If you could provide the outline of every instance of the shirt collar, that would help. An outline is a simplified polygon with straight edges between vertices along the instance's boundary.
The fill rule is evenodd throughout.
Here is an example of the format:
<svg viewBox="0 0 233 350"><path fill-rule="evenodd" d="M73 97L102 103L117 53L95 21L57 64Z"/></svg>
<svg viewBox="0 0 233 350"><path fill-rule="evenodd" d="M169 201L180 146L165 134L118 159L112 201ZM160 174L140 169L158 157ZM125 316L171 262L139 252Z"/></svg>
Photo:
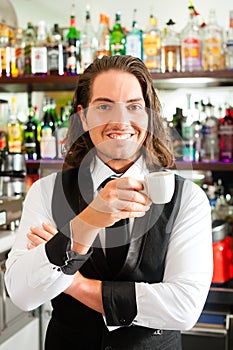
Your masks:
<svg viewBox="0 0 233 350"><path fill-rule="evenodd" d="M94 193L97 191L100 185L104 180L113 175L120 175L118 174L117 174L103 162L97 155L93 161L91 168L91 174L93 182L93 187ZM141 180L143 179L145 174L149 173L149 172L146 166L143 156L142 156L138 158L138 159L123 175L122 173L122 177L133 177L139 179L137 180Z"/></svg>

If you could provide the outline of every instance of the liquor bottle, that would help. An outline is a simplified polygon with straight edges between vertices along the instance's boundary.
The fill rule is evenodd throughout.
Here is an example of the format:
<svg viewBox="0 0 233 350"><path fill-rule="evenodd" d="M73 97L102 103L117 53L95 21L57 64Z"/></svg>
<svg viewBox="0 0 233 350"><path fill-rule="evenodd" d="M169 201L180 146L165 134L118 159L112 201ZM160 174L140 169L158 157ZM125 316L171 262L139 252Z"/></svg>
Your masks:
<svg viewBox="0 0 233 350"><path fill-rule="evenodd" d="M177 107L176 106L176 111L174 115L173 113L173 117L172 120L170 124L171 132L171 136L173 145L173 149L174 155L176 160L180 160L183 158L183 154L182 152L183 148L182 133L182 127L185 118L183 114L183 110L181 108Z"/></svg>
<svg viewBox="0 0 233 350"><path fill-rule="evenodd" d="M52 135L52 129L48 126L44 126L42 129L42 135L41 139L40 148L41 158L44 159L52 159L56 158L56 140L55 136Z"/></svg>
<svg viewBox="0 0 233 350"><path fill-rule="evenodd" d="M143 42L142 35L142 29L141 31L138 27L138 24L136 18L136 14L137 10L135 9L134 8L133 15L132 28L130 32L126 35L126 54L129 55L140 58L142 61L143 57L143 51L142 40Z"/></svg>
<svg viewBox="0 0 233 350"><path fill-rule="evenodd" d="M229 28L227 32L226 49L225 57L226 61L225 63L226 67L226 69L233 69L233 10L231 10L230 13L230 19Z"/></svg>
<svg viewBox="0 0 233 350"><path fill-rule="evenodd" d="M109 22L109 18L104 13L100 13L99 27L97 33L97 49L96 56L97 58L101 58L104 56L110 56L110 35Z"/></svg>
<svg viewBox="0 0 233 350"><path fill-rule="evenodd" d="M87 5L86 11L85 24L82 31L81 32L80 42L81 46L81 71L84 71L88 66L88 65L92 63L95 57L97 48L97 40L93 26L91 20L90 8Z"/></svg>
<svg viewBox="0 0 233 350"><path fill-rule="evenodd" d="M220 156L220 160L224 162L232 162L233 160L233 109L229 107L226 108L226 109L224 118L220 118L219 133L219 142Z"/></svg>
<svg viewBox="0 0 233 350"><path fill-rule="evenodd" d="M158 27L157 24L157 19L151 13L149 20L149 24L145 31L143 35L143 60L145 64L149 71L154 72L160 72L161 68L161 32Z"/></svg>
<svg viewBox="0 0 233 350"><path fill-rule="evenodd" d="M60 112L60 119L56 132L57 151L57 157L58 159L62 159L63 157L63 152L64 142L68 129L69 108L69 107L68 105L64 107L61 107Z"/></svg>
<svg viewBox="0 0 233 350"><path fill-rule="evenodd" d="M31 22L28 22L27 27L25 34L24 41L25 41L24 56L24 75L27 76L32 74L31 67L31 50L32 48L35 44L36 38L35 31L33 27Z"/></svg>
<svg viewBox="0 0 233 350"><path fill-rule="evenodd" d="M21 153L22 151L23 133L23 129L22 122L18 119L17 115L16 106L16 98L12 96L11 103L10 113L7 130L8 151L10 153Z"/></svg>
<svg viewBox="0 0 233 350"><path fill-rule="evenodd" d="M180 34L181 40L181 53L182 67L182 71L193 71L202 69L201 50L201 41L199 25L197 23L197 19L194 12L194 7L192 3L190 3L189 7L189 20L187 24L181 32Z"/></svg>
<svg viewBox="0 0 233 350"><path fill-rule="evenodd" d="M51 99L49 98L45 98L43 111L44 111L43 117L41 121L41 134L42 136L42 131L44 127L49 127L52 131L52 133L55 132L55 123L54 116L52 111L53 107L51 105Z"/></svg>
<svg viewBox="0 0 233 350"><path fill-rule="evenodd" d="M182 151L183 157L183 161L192 162L194 161L194 153L195 155L194 148L194 138L193 121L193 117L191 107L191 95L187 93L187 109L185 113L186 115L182 123L182 132L183 142L184 142Z"/></svg>
<svg viewBox="0 0 233 350"><path fill-rule="evenodd" d="M112 56L117 55L124 55L126 47L125 48L126 42L126 36L121 25L121 16L120 12L117 12L115 15L115 23L112 31L110 35L110 52Z"/></svg>
<svg viewBox="0 0 233 350"><path fill-rule="evenodd" d="M201 144L202 142L201 149L201 161L206 162L217 162L219 159L219 141L218 134L219 126L219 122L218 118L215 117L214 112L214 107L209 101L207 105L205 105L206 118L202 123L202 137Z"/></svg>
<svg viewBox="0 0 233 350"><path fill-rule="evenodd" d="M29 107L28 117L28 121L26 122L25 127L23 133L23 146L25 155L25 159L27 160L29 159L36 160L38 159L37 148L38 150L37 125L34 121L34 109L31 107Z"/></svg>
<svg viewBox="0 0 233 350"><path fill-rule="evenodd" d="M16 31L14 46L15 48L15 63L16 73L16 77L22 77L24 74L25 59L24 55L25 45L24 37L22 28L17 28Z"/></svg>
<svg viewBox="0 0 233 350"><path fill-rule="evenodd" d="M11 75L11 52L9 36L9 30L7 26L6 25L2 25L0 28L0 78L1 76L10 77Z"/></svg>
<svg viewBox="0 0 233 350"><path fill-rule="evenodd" d="M44 76L47 75L48 70L47 61L47 51L46 36L47 38L46 29L46 24L44 21L40 21L38 24L37 37L35 45L31 47L31 68L32 74L36 75L40 75Z"/></svg>
<svg viewBox="0 0 233 350"><path fill-rule="evenodd" d="M202 125L200 119L200 117L199 102L197 101L194 102L193 117L193 121L192 126L194 135L194 160L195 162L199 162L201 159L201 142L202 132L201 134L202 129Z"/></svg>
<svg viewBox="0 0 233 350"><path fill-rule="evenodd" d="M216 14L214 9L210 9L208 20L206 25L203 30L203 49L202 47L203 52L202 56L203 64L203 69L211 71L224 68L223 53L223 33L222 28L218 24L216 18Z"/></svg>
<svg viewBox="0 0 233 350"><path fill-rule="evenodd" d="M47 50L48 70L48 74L51 75L63 75L64 73L63 49L63 45L60 30L59 32L59 27L57 23L55 23L53 28L50 42L47 45Z"/></svg>
<svg viewBox="0 0 233 350"><path fill-rule="evenodd" d="M66 39L64 54L64 74L67 75L76 75L80 74L81 64L80 42L80 32L77 30L76 25L76 18L74 13L75 11L75 6L73 3L70 19L70 25L69 30L67 34Z"/></svg>
<svg viewBox="0 0 233 350"><path fill-rule="evenodd" d="M162 38L161 49L161 71L164 72L180 72L181 68L181 46L180 39L178 35L174 30L174 27L175 23L171 18L166 24L166 30L165 34Z"/></svg>

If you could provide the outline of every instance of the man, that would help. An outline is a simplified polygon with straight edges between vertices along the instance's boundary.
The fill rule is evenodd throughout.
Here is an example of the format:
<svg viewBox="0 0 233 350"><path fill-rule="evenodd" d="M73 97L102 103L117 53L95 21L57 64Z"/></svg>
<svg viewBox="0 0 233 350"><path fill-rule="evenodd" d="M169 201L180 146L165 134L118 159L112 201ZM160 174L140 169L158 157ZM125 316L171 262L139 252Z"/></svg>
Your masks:
<svg viewBox="0 0 233 350"><path fill-rule="evenodd" d="M143 188L142 180L147 173L171 166L174 159L167 145L168 141L161 116L160 105L150 76L142 61L130 56L113 56L95 60L80 77L76 90L66 143L66 161L72 168L61 173L48 176L36 182L31 188L25 200L23 213L16 241L7 261L6 282L9 294L14 302L23 309L28 310L35 308L47 301L52 300L53 312L46 336L45 350L75 349L105 349L136 350L155 349L172 350L181 349L180 331L192 328L201 313L210 286L212 274L212 252L210 207L203 191L193 183L176 175L175 189L171 202L164 205L152 204L150 198L141 192ZM124 230L128 235L123 245L118 239ZM110 237L115 237L115 243L107 243ZM113 255L115 260L111 263Z"/></svg>

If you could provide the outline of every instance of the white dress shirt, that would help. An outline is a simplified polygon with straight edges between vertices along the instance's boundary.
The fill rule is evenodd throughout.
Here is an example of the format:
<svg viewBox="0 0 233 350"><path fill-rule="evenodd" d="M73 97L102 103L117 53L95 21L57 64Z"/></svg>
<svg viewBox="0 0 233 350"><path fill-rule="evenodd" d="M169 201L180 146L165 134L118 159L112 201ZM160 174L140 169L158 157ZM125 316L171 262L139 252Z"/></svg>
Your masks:
<svg viewBox="0 0 233 350"><path fill-rule="evenodd" d="M164 329L183 330L192 328L196 322L203 308L210 286L213 268L212 251L212 236L210 206L204 191L190 180L184 180L180 208L172 230L167 251L163 282L154 284L144 283L135 283L136 291L137 315L133 322L134 324L157 329ZM16 240L7 260L5 278L8 291L14 303L24 310L33 309L53 298L62 292L72 283L73 275L66 275L56 266L50 263L45 252L45 243L31 250L27 249L28 240L26 235L30 230L31 225L40 227L44 221L56 226L52 216L51 207L52 196L56 173L36 181L31 187L24 202L22 216L19 228L16 235ZM113 171L97 159L92 172L95 195L101 182L106 178L112 175ZM131 176L139 179L143 179L144 174L148 172L141 158L122 176Z"/></svg>

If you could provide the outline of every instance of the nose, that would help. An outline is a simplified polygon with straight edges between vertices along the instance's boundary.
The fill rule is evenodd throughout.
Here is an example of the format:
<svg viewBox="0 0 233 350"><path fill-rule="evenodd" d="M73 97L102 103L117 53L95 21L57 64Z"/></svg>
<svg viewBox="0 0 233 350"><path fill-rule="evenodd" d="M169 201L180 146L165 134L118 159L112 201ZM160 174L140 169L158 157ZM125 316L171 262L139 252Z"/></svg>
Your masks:
<svg viewBox="0 0 233 350"><path fill-rule="evenodd" d="M127 109L126 105L122 103L117 103L116 105L115 103L111 116L111 121L115 123L122 124L130 124L130 114L128 110Z"/></svg>

